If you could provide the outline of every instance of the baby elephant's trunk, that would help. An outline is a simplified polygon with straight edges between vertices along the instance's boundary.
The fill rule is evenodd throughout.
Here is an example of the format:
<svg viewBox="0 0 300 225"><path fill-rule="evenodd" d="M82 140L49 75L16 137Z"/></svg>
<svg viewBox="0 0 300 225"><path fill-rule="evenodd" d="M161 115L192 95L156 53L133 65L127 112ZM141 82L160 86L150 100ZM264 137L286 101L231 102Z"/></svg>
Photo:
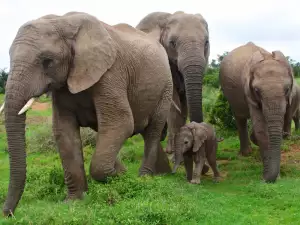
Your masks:
<svg viewBox="0 0 300 225"><path fill-rule="evenodd" d="M179 166L179 164L175 164L172 171L173 174L176 173L177 170Z"/></svg>

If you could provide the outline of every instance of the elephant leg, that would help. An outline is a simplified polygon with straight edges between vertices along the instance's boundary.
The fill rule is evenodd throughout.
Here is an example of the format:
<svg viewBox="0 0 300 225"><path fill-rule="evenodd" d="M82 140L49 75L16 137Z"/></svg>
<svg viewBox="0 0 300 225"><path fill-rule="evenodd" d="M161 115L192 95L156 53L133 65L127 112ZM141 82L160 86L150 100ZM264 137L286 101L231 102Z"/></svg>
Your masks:
<svg viewBox="0 0 300 225"><path fill-rule="evenodd" d="M166 148L166 152L170 155L173 151L174 153L175 142L174 138L177 132L178 133L180 129L185 123L186 121L187 111L186 102L180 102L182 101L175 87L173 85L173 100L180 109L182 113L180 113L175 109L173 105L170 107L170 111L169 115L167 119L168 127L168 139Z"/></svg>
<svg viewBox="0 0 300 225"><path fill-rule="evenodd" d="M106 181L108 176L114 176L127 170L125 168L117 158L117 156L125 140L133 134L134 130L134 125L132 112L126 94L120 90L117 94L121 96L99 93L94 101L95 101L96 110L99 127L96 146L96 150L93 155L90 166L90 173L93 179L101 182ZM101 90L105 90L105 88L98 88ZM111 96L108 101L107 96Z"/></svg>
<svg viewBox="0 0 300 225"><path fill-rule="evenodd" d="M142 133L144 140L144 155L142 164L139 171L139 175L142 176L147 174L152 175L154 174L171 173L171 169L168 158L166 154L162 149L160 142L162 130L163 130L166 123L168 114L170 109L170 93L167 89L163 94L161 99L154 112L152 117L150 119L148 125Z"/></svg>
<svg viewBox="0 0 300 225"><path fill-rule="evenodd" d="M255 133L256 132L252 131L250 136L250 140L257 146L258 146L258 142L256 136L255 137Z"/></svg>
<svg viewBox="0 0 300 225"><path fill-rule="evenodd" d="M235 117L236 119L238 131L240 143L240 150L239 154L240 154L243 156L248 156L251 152L251 150L248 135L247 120L246 118L236 117Z"/></svg>
<svg viewBox="0 0 300 225"><path fill-rule="evenodd" d="M68 191L67 199L81 199L83 196L83 192L87 191L88 189L87 181L84 166L83 156L79 125L77 123L75 116L69 111L67 111L54 107L53 114L53 131L54 135L58 148L64 171L64 176Z"/></svg>
<svg viewBox="0 0 300 225"><path fill-rule="evenodd" d="M284 118L283 133L283 138L285 139L289 136L291 135L291 131L292 119L293 119L291 114L291 110L287 110L285 115Z"/></svg>
<svg viewBox="0 0 300 225"><path fill-rule="evenodd" d="M155 174L159 174L170 173L171 171L170 165L169 164L169 160L165 152L164 152L162 147L160 143L159 146L158 155L155 167Z"/></svg>

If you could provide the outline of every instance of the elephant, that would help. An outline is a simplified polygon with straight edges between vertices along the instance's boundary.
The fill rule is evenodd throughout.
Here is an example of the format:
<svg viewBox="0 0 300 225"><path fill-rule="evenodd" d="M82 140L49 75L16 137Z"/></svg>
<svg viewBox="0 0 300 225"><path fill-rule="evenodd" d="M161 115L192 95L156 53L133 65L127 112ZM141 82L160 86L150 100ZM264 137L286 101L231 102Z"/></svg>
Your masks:
<svg viewBox="0 0 300 225"><path fill-rule="evenodd" d="M237 125L240 144L239 154L243 156L248 156L251 152L250 144L248 136L247 120L251 119L253 131L251 135L251 141L256 140L259 147L263 164L263 175L262 179L267 183L275 183L280 173L280 166L282 135L283 131L284 119L291 111L292 92L294 87L294 76L291 67L282 52L278 50L271 53L251 42L249 42L234 49L227 55L223 59L220 65L220 70L219 75L221 88L232 110Z"/></svg>
<svg viewBox="0 0 300 225"><path fill-rule="evenodd" d="M300 110L299 112L300 102L300 88L295 79L294 81L294 87L292 91L292 98L290 114L285 116L284 125L283 131L284 133L283 137L286 137L290 135L291 133L291 123L293 119L295 126L295 130L298 130L299 128Z"/></svg>
<svg viewBox="0 0 300 225"><path fill-rule="evenodd" d="M185 162L185 168L188 182L195 184L200 184L201 182L200 178L202 169L204 165L206 159L212 170L213 170L214 176L213 180L216 182L219 181L220 175L217 167L216 158L216 153L218 145L218 142L225 140L223 139L217 139L216 134L214 128L209 124L204 122L200 123L192 122L185 125L180 128L180 132L176 134L175 143L176 148L175 151L175 164L172 173L175 173L180 164L182 158L186 158ZM195 163L195 167L193 170L193 161Z"/></svg>
<svg viewBox="0 0 300 225"><path fill-rule="evenodd" d="M298 108L295 113L293 117L293 119L295 126L295 130L298 131L299 130L299 126L300 114L300 108Z"/></svg>
<svg viewBox="0 0 300 225"><path fill-rule="evenodd" d="M203 122L202 101L202 83L205 70L208 63L210 52L210 48L208 24L201 14L190 14L179 11L172 14L165 12L153 12L147 15L137 24L136 28L144 32L161 43L167 52L172 73L173 83L173 100L180 108L182 114L178 114L175 109L171 106L170 114L167 121L168 133L168 138L166 152L170 154L174 151L174 135L179 132L180 127L186 123L188 112L190 121ZM208 171L208 166L204 164L204 171Z"/></svg>
<svg viewBox="0 0 300 225"><path fill-rule="evenodd" d="M162 149L160 138L170 110L172 98L173 82L167 55L160 43L150 38L144 33L127 24L120 24L112 26L98 20L95 16L82 12L69 12L63 15L49 15L27 22L20 27L10 47L10 70L6 90L4 111L8 145L10 168L10 178L7 197L3 209L3 214L9 216L14 212L23 193L26 177L25 126L26 112L34 100L43 94L51 92L53 115L53 132L64 172L65 183L68 190L66 200L81 199L88 189L83 160L82 147L80 135L80 127L89 127L97 132L96 149L92 156L90 167L90 176L97 181L105 182L107 177L123 173L127 170L116 157L125 140L135 134L141 134L144 140L144 155L138 176L172 173L166 153Z"/></svg>

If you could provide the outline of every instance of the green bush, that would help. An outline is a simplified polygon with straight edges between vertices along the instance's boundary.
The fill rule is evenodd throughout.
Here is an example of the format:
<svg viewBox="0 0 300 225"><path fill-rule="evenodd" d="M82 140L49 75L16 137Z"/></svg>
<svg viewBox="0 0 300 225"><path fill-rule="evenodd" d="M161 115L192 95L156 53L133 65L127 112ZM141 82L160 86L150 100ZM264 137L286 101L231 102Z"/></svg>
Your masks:
<svg viewBox="0 0 300 225"><path fill-rule="evenodd" d="M216 101L210 112L209 117L209 121L210 123L218 126L221 128L226 129L233 130L237 129L236 124L236 122L230 107L229 103L220 89L219 92L219 93Z"/></svg>
<svg viewBox="0 0 300 225"><path fill-rule="evenodd" d="M96 132L89 128L81 128L80 134L81 132L81 138L83 147L86 146L90 145L91 147L95 147L96 145Z"/></svg>
<svg viewBox="0 0 300 225"><path fill-rule="evenodd" d="M214 87L215 88L219 88L220 84L219 86L219 69L208 68L205 75L204 76L203 81L203 85L208 86Z"/></svg>
<svg viewBox="0 0 300 225"><path fill-rule="evenodd" d="M0 69L0 92L1 94L5 93L5 87L8 76L8 72L4 71L7 69Z"/></svg>

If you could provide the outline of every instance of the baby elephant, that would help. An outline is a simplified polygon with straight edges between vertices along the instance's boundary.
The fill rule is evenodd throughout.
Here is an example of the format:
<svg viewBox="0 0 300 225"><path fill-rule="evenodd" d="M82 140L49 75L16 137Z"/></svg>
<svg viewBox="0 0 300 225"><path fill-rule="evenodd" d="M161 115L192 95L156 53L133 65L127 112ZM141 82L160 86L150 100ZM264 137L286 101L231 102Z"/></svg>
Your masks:
<svg viewBox="0 0 300 225"><path fill-rule="evenodd" d="M211 125L204 122L200 123L192 122L185 125L180 128L180 132L176 135L175 140L175 164L173 169L173 173L175 173L183 158L185 168L187 176L187 180L191 183L196 184L200 184L201 172L206 158L208 163L212 169L214 174L214 180L215 182L219 181L220 174L217 168L216 159L217 142L221 141L224 139L219 140L217 139L214 128ZM193 171L193 161L195 163L195 167Z"/></svg>

